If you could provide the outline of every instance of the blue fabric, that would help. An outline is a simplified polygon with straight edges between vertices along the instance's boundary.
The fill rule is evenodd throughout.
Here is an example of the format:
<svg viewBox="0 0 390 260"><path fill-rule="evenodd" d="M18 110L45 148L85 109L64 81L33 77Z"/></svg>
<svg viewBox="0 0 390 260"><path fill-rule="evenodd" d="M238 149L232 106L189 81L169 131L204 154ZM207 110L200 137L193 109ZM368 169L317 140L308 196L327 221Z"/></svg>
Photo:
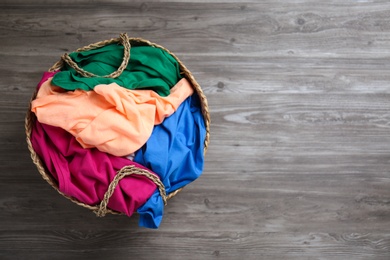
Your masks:
<svg viewBox="0 0 390 260"><path fill-rule="evenodd" d="M206 130L203 117L201 111L199 99L197 95L193 94L182 103L174 114L164 120L162 124L155 126L151 136L143 147L135 154L134 161L150 169L159 176L165 187L167 194L176 190L197 179L203 171L204 157L203 153ZM158 228L162 220L164 208L163 202L158 190L149 198L149 200L137 210L140 215L139 226L151 228Z"/></svg>

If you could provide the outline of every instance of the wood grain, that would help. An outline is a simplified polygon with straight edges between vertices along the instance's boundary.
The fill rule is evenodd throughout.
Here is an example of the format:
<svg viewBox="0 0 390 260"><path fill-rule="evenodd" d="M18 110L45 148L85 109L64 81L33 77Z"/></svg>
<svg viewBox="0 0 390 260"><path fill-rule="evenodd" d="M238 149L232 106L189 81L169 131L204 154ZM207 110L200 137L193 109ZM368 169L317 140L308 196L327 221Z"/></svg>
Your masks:
<svg viewBox="0 0 390 260"><path fill-rule="evenodd" d="M384 0L362 1L277 0L253 1L224 0L152 1L99 0L91 1L2 0L0 6L0 149L0 259L9 259L240 259L359 259L388 260L390 256L390 84L390 3ZM64 53L94 42L118 36L123 31L134 37L141 37L162 45L176 54L192 72L206 93L211 111L211 143L208 151L203 175L171 200L166 208L162 225L157 231L138 228L138 216L108 216L101 218L63 198L42 179L32 162L25 142L24 117L33 91L42 74Z"/></svg>

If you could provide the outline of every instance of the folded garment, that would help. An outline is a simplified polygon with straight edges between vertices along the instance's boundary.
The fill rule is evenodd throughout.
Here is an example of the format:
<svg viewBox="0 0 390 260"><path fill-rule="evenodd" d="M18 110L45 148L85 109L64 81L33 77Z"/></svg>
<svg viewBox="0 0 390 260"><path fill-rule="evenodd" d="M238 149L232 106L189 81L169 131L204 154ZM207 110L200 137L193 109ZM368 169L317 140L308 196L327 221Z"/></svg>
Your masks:
<svg viewBox="0 0 390 260"><path fill-rule="evenodd" d="M93 77L84 77L80 75L72 68L66 64L61 70L53 79L52 84L68 90L82 89L83 90L92 90L96 85L115 83L127 89L138 89L145 88L154 90L161 96L166 96L170 93L169 89L175 85L181 78L179 65L176 59L171 55L162 49L150 46L132 46L130 52L130 59L128 65L119 77L115 78ZM102 76L110 74L118 69L122 62L123 58L123 45L112 44L93 50L78 52L74 52L69 55L78 66L91 73Z"/></svg>
<svg viewBox="0 0 390 260"><path fill-rule="evenodd" d="M95 147L101 151L118 156L127 156L142 147L151 135L154 125L159 124L167 117L171 115L185 99L193 93L193 89L187 79L183 78L170 90L170 96L162 97L152 90L131 90L123 88L115 83L95 86L94 91L86 91L82 90L68 91L52 85L50 78L41 85L36 98L32 103L32 110L36 115L39 122L50 125L60 127L73 135L83 148L90 148Z"/></svg>
<svg viewBox="0 0 390 260"><path fill-rule="evenodd" d="M200 106L200 102L197 94L194 94L183 102L176 112L169 117L161 124L154 127L152 134L145 145L135 153L134 161L145 166L150 169L159 176L165 187L167 194L186 185L199 177L203 170L204 158L204 142L206 134L206 130ZM139 225L151 228L157 228L160 224L163 214L163 202L159 192L155 192L149 200L142 206L137 211L140 215Z"/></svg>
<svg viewBox="0 0 390 260"><path fill-rule="evenodd" d="M30 139L34 150L43 162L49 172L57 182L59 190L66 195L74 198L81 202L90 205L95 205L100 203L109 185L119 170L126 166L134 166L148 171L154 174L151 170L125 158L113 156L95 149L83 149L71 134L60 128L42 124L37 121L33 125ZM129 216L153 194L157 187L151 180L143 176L135 175L130 175L122 179L119 183L111 197L107 207L116 211L124 213ZM39 83L38 88L47 80L58 72L46 72Z"/></svg>

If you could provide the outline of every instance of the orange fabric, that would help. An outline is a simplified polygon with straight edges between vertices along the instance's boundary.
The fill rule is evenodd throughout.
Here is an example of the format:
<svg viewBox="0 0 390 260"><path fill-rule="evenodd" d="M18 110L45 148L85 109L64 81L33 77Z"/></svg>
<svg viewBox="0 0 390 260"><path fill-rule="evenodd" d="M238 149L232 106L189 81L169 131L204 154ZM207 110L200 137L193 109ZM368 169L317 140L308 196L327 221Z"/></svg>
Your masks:
<svg viewBox="0 0 390 260"><path fill-rule="evenodd" d="M76 90L72 91L65 91L61 88L51 85L51 78L43 83L37 94L36 98L32 103L32 110L36 115L39 122L50 125L60 127L71 133L84 148L90 148L95 147L102 151L118 156L125 156L131 154L143 146L151 135L154 125L162 123L164 119L174 113L182 102L193 93L193 89L188 81L183 77L171 90L167 97L162 97L152 90L129 90L114 83L106 85L96 85L93 91Z"/></svg>

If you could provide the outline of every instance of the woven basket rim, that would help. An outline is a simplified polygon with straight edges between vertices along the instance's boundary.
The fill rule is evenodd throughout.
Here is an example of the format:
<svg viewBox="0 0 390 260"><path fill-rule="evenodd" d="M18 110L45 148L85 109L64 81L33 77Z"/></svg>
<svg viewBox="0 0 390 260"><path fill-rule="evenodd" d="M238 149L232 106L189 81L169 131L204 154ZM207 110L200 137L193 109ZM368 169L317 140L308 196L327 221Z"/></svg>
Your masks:
<svg viewBox="0 0 390 260"><path fill-rule="evenodd" d="M29 106L25 118L25 123L26 139L31 158L33 162L36 166L43 179L47 181L57 192L74 203L78 205L91 210L96 213L99 209L99 205L94 205L94 206L81 202L74 198L67 195L60 191L56 182L52 176L47 170L39 157L34 150L30 139L31 137L32 126L36 119L35 115L31 110L31 102L36 98L37 91L34 91L29 103ZM199 97L203 117L206 129L206 136L204 142L204 156L208 148L210 136L210 118L207 99L198 83L192 74L188 69L176 55L164 47L145 39L137 37L133 38L129 37L130 44L147 45L162 49L174 57L179 64L180 68L180 72L189 81ZM111 39L97 42L75 50L76 53L94 47L98 48L113 42L119 42L121 38L113 38ZM47 70L52 71L60 70L64 66L64 62L61 58ZM166 201L173 197L185 187L182 187L170 193L166 197ZM121 213L110 209L106 209L106 213L117 214L123 214ZM142 172L143 170L134 166L134 168Z"/></svg>

